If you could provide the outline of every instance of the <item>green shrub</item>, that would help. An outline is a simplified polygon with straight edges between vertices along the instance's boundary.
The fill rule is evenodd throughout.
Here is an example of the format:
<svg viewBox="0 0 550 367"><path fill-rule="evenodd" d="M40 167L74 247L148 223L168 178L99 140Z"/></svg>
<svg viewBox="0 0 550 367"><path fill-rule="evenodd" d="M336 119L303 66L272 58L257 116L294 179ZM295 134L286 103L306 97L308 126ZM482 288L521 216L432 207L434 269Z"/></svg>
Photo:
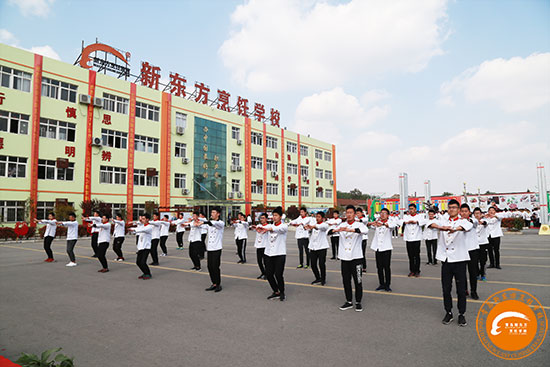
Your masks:
<svg viewBox="0 0 550 367"><path fill-rule="evenodd" d="M30 354L22 353L18 360L15 362L24 367L74 367L73 357L72 359L63 354L57 354L54 358L50 360L50 358L54 353L58 353L62 348L52 348L54 349L47 350L42 353L40 357L34 354Z"/></svg>

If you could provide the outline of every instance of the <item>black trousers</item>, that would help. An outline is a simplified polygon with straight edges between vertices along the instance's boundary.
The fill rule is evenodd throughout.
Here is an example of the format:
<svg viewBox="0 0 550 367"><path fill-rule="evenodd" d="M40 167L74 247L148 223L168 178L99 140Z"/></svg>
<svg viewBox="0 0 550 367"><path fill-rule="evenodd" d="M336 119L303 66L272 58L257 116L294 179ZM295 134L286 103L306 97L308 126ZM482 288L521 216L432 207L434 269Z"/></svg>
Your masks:
<svg viewBox="0 0 550 367"><path fill-rule="evenodd" d="M386 289L390 287L391 281L391 258L392 250L388 250L384 251L376 251L375 253L376 263L379 281L379 285L385 287Z"/></svg>
<svg viewBox="0 0 550 367"><path fill-rule="evenodd" d="M240 260L246 262L246 249L247 239L236 239L237 250Z"/></svg>
<svg viewBox="0 0 550 367"><path fill-rule="evenodd" d="M499 267L500 265L500 237L489 237L489 244L488 251L490 266L495 267Z"/></svg>
<svg viewBox="0 0 550 367"><path fill-rule="evenodd" d="M221 284L221 272L220 268L221 262L221 256L222 250L217 250L215 251L207 251L207 265L212 284L219 285Z"/></svg>
<svg viewBox="0 0 550 367"><path fill-rule="evenodd" d="M136 264L145 276L146 275L151 275L150 270L150 269L147 264L147 259L150 252L150 249L142 249L144 250L139 250L137 254Z"/></svg>
<svg viewBox="0 0 550 367"><path fill-rule="evenodd" d="M93 250L94 255L97 255L98 243L98 232L93 232L91 238L91 246Z"/></svg>
<svg viewBox="0 0 550 367"><path fill-rule="evenodd" d="M183 247L183 239L184 233L183 231L181 232L176 232L176 241L179 248Z"/></svg>
<svg viewBox="0 0 550 367"><path fill-rule="evenodd" d="M122 247L122 245L125 239L125 237L117 237L114 239L113 246L113 250L117 256L119 258L123 258Z"/></svg>
<svg viewBox="0 0 550 367"><path fill-rule="evenodd" d="M362 279L362 259L355 259L351 260L341 260L341 271L345 295L347 302L352 302L352 287L351 282L353 277L355 288L355 295L356 303L361 303L362 298L363 294Z"/></svg>
<svg viewBox="0 0 550 367"><path fill-rule="evenodd" d="M53 236L46 236L44 237L43 246L45 251L49 259L53 259L53 253L51 249L51 245L54 238Z"/></svg>
<svg viewBox="0 0 550 367"><path fill-rule="evenodd" d="M202 259L204 259L204 257L206 250L206 241L207 233L203 233L205 234L201 234L201 246L199 254L199 257Z"/></svg>
<svg viewBox="0 0 550 367"><path fill-rule="evenodd" d="M297 241L299 252L299 259L300 265L304 266L303 259L303 253L305 250L306 256L306 265L309 266L310 264L310 255L308 246L309 244L309 239L307 238L299 238L301 239L297 239Z"/></svg>
<svg viewBox="0 0 550 367"><path fill-rule="evenodd" d="M339 236L332 236L331 238L332 256L333 259L337 258L339 243Z"/></svg>
<svg viewBox="0 0 550 367"><path fill-rule="evenodd" d="M470 284L470 288L471 292L477 292L477 277L479 274L479 259L480 249L469 250L470 262L469 260L467 268L469 276ZM467 282L466 278L466 289L468 289Z"/></svg>
<svg viewBox="0 0 550 367"><path fill-rule="evenodd" d="M421 241L406 241L407 255L408 253L410 273L416 273L414 274L420 273L420 247Z"/></svg>
<svg viewBox="0 0 550 367"><path fill-rule="evenodd" d="M71 262L76 262L75 258L74 249L77 241L76 239L74 240L67 240L67 246L66 250L68 255Z"/></svg>
<svg viewBox="0 0 550 367"><path fill-rule="evenodd" d="M109 246L109 242L103 242L98 244L97 252L97 256L99 261L104 269L108 269L108 265L106 257L106 253Z"/></svg>
<svg viewBox="0 0 550 367"><path fill-rule="evenodd" d="M530 227L530 220L525 219L524 222L525 223L524 226L528 228Z"/></svg>
<svg viewBox="0 0 550 367"><path fill-rule="evenodd" d="M270 256L264 255L265 271L266 277L274 293L280 292L282 295L285 291L284 276L283 276L286 259L286 255Z"/></svg>
<svg viewBox="0 0 550 367"><path fill-rule="evenodd" d="M259 268L261 272L261 275L265 275L265 265L264 256L265 248L257 248L256 251L257 261Z"/></svg>
<svg viewBox="0 0 550 367"><path fill-rule="evenodd" d="M489 244L480 244L479 259L479 275L483 277L485 277L486 273L487 253L489 249Z"/></svg>
<svg viewBox="0 0 550 367"><path fill-rule="evenodd" d="M158 264L158 247L160 239L156 238L158 239L152 239L151 244L151 249L150 251L153 265L154 264Z"/></svg>
<svg viewBox="0 0 550 367"><path fill-rule="evenodd" d="M195 241L190 243L189 248L189 255L193 263L194 267L199 269L201 268L200 255L200 254L202 243L201 241Z"/></svg>
<svg viewBox="0 0 550 367"><path fill-rule="evenodd" d="M363 256L362 263L362 268L365 272L367 268L366 254L367 256L366 252L368 240L364 239L363 239L361 244Z"/></svg>
<svg viewBox="0 0 550 367"><path fill-rule="evenodd" d="M169 236L161 236L160 239L160 245L161 249L164 254L167 254L167 249L166 244L168 237Z"/></svg>
<svg viewBox="0 0 550 367"><path fill-rule="evenodd" d="M436 258L437 244L437 239L432 239L434 240L425 240L426 244L428 263L436 264L437 262Z"/></svg>
<svg viewBox="0 0 550 367"><path fill-rule="evenodd" d="M314 275L316 280L320 280L324 283L326 280L326 263L327 249L323 249L319 250L310 250L311 266ZM320 268L320 273L319 271Z"/></svg>
<svg viewBox="0 0 550 367"><path fill-rule="evenodd" d="M442 262L441 273L442 288L443 292L444 307L447 312L452 312L452 298L451 294L453 277L455 280L457 290L458 306L459 314L464 314L466 311L466 275L467 261L456 262L452 263L446 262Z"/></svg>

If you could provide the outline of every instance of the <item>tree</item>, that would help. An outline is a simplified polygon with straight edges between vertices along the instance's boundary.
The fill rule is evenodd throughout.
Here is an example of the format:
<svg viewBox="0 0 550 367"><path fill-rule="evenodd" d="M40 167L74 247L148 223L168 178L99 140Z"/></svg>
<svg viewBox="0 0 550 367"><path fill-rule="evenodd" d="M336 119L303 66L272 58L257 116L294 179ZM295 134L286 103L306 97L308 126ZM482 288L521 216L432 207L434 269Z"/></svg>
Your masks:
<svg viewBox="0 0 550 367"><path fill-rule="evenodd" d="M361 199L363 195L361 191L359 189L355 188L349 192L351 199Z"/></svg>
<svg viewBox="0 0 550 367"><path fill-rule="evenodd" d="M496 194L496 192L492 192L488 190L485 192L485 195L492 195Z"/></svg>
<svg viewBox="0 0 550 367"><path fill-rule="evenodd" d="M453 193L449 192L443 192L442 196L453 196Z"/></svg>

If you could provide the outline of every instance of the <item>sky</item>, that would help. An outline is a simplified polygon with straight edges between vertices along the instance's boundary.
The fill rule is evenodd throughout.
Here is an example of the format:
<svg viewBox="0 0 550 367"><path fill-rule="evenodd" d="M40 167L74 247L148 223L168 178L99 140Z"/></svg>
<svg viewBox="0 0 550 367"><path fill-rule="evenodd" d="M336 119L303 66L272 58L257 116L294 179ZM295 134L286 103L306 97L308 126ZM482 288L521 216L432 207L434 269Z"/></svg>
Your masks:
<svg viewBox="0 0 550 367"><path fill-rule="evenodd" d="M93 2L69 0L0 0L0 41L73 64L80 52L82 41L87 44L98 41L131 52L132 73L138 74L141 60L160 66L164 79L172 71L186 76L190 86L195 80L230 92L232 97L241 96L280 110L282 126L305 135L336 144L337 189L345 191L357 188L366 193L388 196L398 193L398 176L401 171L408 173L409 193L423 193L423 181L430 179L432 196L444 192L461 193L465 182L469 192L485 191L512 192L538 189L536 167L539 161L550 171L550 0L491 0L448 1L442 0L254 1L123 1L97 0Z"/></svg>

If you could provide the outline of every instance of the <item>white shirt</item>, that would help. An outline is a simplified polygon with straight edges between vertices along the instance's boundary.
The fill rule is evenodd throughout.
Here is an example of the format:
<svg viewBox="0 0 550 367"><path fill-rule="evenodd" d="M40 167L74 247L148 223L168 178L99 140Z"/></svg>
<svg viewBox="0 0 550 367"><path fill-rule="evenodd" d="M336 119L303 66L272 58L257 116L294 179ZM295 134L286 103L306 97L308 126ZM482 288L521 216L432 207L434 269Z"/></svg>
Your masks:
<svg viewBox="0 0 550 367"><path fill-rule="evenodd" d="M342 219L338 218L330 218L332 219L328 219L327 222L329 225L329 231L335 229L339 225L342 223ZM338 235L338 233L334 233L330 236L333 237L339 236Z"/></svg>
<svg viewBox="0 0 550 367"><path fill-rule="evenodd" d="M472 225L473 226L470 230L466 231L465 230L465 235L467 246L468 251L479 249L479 245L478 241L476 228L478 225L477 219L476 221L474 217L474 219L470 220L466 218L462 218L465 220L469 221Z"/></svg>
<svg viewBox="0 0 550 367"><path fill-rule="evenodd" d="M363 259L362 244L362 237L368 230L366 226L362 222L356 221L350 224L346 220L337 227L340 228L348 228L359 229L359 233L355 232L337 232L340 236L338 253L338 257L340 260L349 261L355 259Z"/></svg>
<svg viewBox="0 0 550 367"><path fill-rule="evenodd" d="M373 240L371 244L371 249L380 252L394 249L393 248L391 238L392 238L391 229L396 227L397 223L391 218L387 220L387 228L385 225L377 227L373 226L375 232Z"/></svg>
<svg viewBox="0 0 550 367"><path fill-rule="evenodd" d="M424 224L425 220L421 215L417 214L413 216L413 215L406 214L401 221L401 225L409 221L415 221L418 223L410 224L405 224L404 233L403 235L404 241L420 241L422 238L422 231L421 226Z"/></svg>
<svg viewBox="0 0 550 367"><path fill-rule="evenodd" d="M197 225L194 221L189 224L190 227L189 240L190 243L195 242L199 242L203 239L201 238L202 230L204 224L199 224Z"/></svg>
<svg viewBox="0 0 550 367"><path fill-rule="evenodd" d="M165 220L159 221L160 225L161 225L160 230L160 236L168 236L169 234L169 229L171 224L169 221L163 221Z"/></svg>
<svg viewBox="0 0 550 367"><path fill-rule="evenodd" d="M149 224L153 226L152 235L152 239L160 239L160 231L161 221L157 220L153 220L149 221Z"/></svg>
<svg viewBox="0 0 550 367"><path fill-rule="evenodd" d="M101 217L97 216L91 216L93 217L89 217L84 221L95 223L93 224L97 224L101 223L102 219ZM91 233L95 233L99 232L99 228L95 227L92 227L91 232Z"/></svg>
<svg viewBox="0 0 550 367"><path fill-rule="evenodd" d="M356 217L356 220L360 221L361 223L365 224L365 226L367 225L369 221L367 217L365 216L364 216L360 218L358 217ZM364 240L368 240L368 226L367 228L367 232L362 235L362 239Z"/></svg>
<svg viewBox="0 0 550 367"><path fill-rule="evenodd" d="M248 222L239 220L232 224L235 229L234 232L234 237L239 240L242 239L247 239L248 237L247 231L249 226Z"/></svg>
<svg viewBox="0 0 550 367"><path fill-rule="evenodd" d="M180 219L178 219L172 222L176 225L176 232L185 232L185 227L184 223L188 221L184 218Z"/></svg>
<svg viewBox="0 0 550 367"><path fill-rule="evenodd" d="M489 243L488 238L488 229L487 222L483 219L482 219L480 224L478 221L478 225L475 227L476 231L478 243L480 245L488 244Z"/></svg>
<svg viewBox="0 0 550 367"><path fill-rule="evenodd" d="M203 234L207 234L208 232L208 226L205 225L200 227L200 233ZM205 218L199 218L200 220L204 222L208 220Z"/></svg>
<svg viewBox="0 0 550 367"><path fill-rule="evenodd" d="M438 245L436 253L436 259L443 262L447 261L451 263L470 260L467 245L465 233L464 231L459 231L452 233L440 230L439 233ZM441 226L450 226L453 228L461 227L467 231L473 228L472 223L463 219L457 218L457 220L452 220L443 218L437 223Z"/></svg>
<svg viewBox="0 0 550 367"><path fill-rule="evenodd" d="M39 222L43 224L46 224L46 228L44 233L44 237L48 236L55 237L56 231L57 222L54 218L54 220L40 220Z"/></svg>
<svg viewBox="0 0 550 367"><path fill-rule="evenodd" d="M424 240L434 240L438 238L438 230L430 227L429 226L434 223L437 224L439 220L434 217L434 219L433 220L427 219L424 225L423 236Z"/></svg>
<svg viewBox="0 0 550 367"><path fill-rule="evenodd" d="M114 236L115 238L124 237L125 235L125 221L121 220L113 220L114 224L115 224L114 229Z"/></svg>
<svg viewBox="0 0 550 367"><path fill-rule="evenodd" d="M503 234L501 226L501 221L504 216L505 218L505 213L496 213L496 217L489 217L485 218L486 221L488 225L488 232L490 237L494 238L503 236Z"/></svg>
<svg viewBox="0 0 550 367"><path fill-rule="evenodd" d="M273 228L273 231L267 232L269 237L269 244L265 248L264 254L269 257L282 255L286 255L286 241L288 229L288 225L281 221L278 225L272 224L266 225L265 228L269 229Z"/></svg>
<svg viewBox="0 0 550 367"><path fill-rule="evenodd" d="M98 243L109 242L110 242L111 232L111 223L97 223L95 224L96 228L99 228L98 241Z"/></svg>
<svg viewBox="0 0 550 367"><path fill-rule="evenodd" d="M256 232L256 236L254 246L256 248L265 248L267 243L269 242L269 232L264 233L260 233ZM255 227L258 228L268 228L269 224L267 224L264 226L260 224L259 224Z"/></svg>
<svg viewBox="0 0 550 367"><path fill-rule="evenodd" d="M328 240L327 233L329 229L329 224L325 222L320 223L315 224L311 234L308 246L309 250L315 251L320 250L327 249L329 248L329 244Z"/></svg>
<svg viewBox="0 0 550 367"><path fill-rule="evenodd" d="M207 251L216 251L222 249L222 244L224 228L224 222L220 220L212 220L209 222L213 225L206 224L208 232L207 241L206 247Z"/></svg>
<svg viewBox="0 0 550 367"><path fill-rule="evenodd" d="M309 238L309 231L304 228L304 226L309 225L314 225L313 218L307 216L305 217L300 216L294 220L290 222L291 225L296 224L297 224L295 236L296 239Z"/></svg>
<svg viewBox="0 0 550 367"><path fill-rule="evenodd" d="M151 248L151 244L153 228L156 228L149 224L145 225L141 224L143 225L139 226L135 229L136 234L140 234L139 235L137 247L138 250L149 249Z"/></svg>
<svg viewBox="0 0 550 367"><path fill-rule="evenodd" d="M63 226L67 227L67 240L77 240L78 238L78 223L75 219L75 221L66 221L60 222Z"/></svg>

